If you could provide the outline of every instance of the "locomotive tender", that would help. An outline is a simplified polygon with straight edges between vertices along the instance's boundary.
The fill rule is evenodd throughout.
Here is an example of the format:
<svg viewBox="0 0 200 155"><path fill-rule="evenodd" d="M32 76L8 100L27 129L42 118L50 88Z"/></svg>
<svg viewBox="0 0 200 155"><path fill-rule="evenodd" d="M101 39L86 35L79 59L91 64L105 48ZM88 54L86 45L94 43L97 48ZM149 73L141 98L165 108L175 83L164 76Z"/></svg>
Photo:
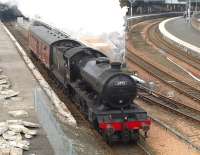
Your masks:
<svg viewBox="0 0 200 155"><path fill-rule="evenodd" d="M131 78L130 73L121 68L121 64L116 62L111 63L105 55L97 50L88 47L77 41L72 39L68 36L53 30L53 29L41 25L37 26L32 26L29 31L29 48L34 54L56 78L66 90L66 95L68 95L80 109L88 119L109 143L117 140L130 141L139 139L139 131L143 131L146 134L149 129L151 122L146 112L137 105L133 103L133 99L137 96L137 89L135 80Z"/></svg>

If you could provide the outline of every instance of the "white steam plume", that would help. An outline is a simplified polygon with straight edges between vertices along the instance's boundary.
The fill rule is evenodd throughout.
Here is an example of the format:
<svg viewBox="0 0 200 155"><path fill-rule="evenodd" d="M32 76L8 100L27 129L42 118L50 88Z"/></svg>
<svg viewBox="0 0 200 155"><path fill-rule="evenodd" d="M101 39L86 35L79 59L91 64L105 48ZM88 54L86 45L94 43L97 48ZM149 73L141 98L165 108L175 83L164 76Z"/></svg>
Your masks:
<svg viewBox="0 0 200 155"><path fill-rule="evenodd" d="M121 9L119 4L119 0L51 0L53 1L47 0L7 0L12 3L17 3L19 9L24 15L32 18L36 17L40 17L42 21L46 22L56 27L77 38L84 35L90 35L109 36L106 39L112 38L112 44L114 40L118 45L120 41L118 39L123 40L121 36L117 36L117 35L122 35L124 30L124 21L123 17L127 10L125 9ZM113 38L115 35L117 39L113 39ZM109 34L113 34L111 38ZM107 35L101 35L105 33ZM5 2L6 0L1 0ZM114 42L113 47L115 43ZM117 47L118 48L121 46Z"/></svg>
<svg viewBox="0 0 200 155"><path fill-rule="evenodd" d="M123 17L124 12L120 7L118 0L58 0L54 1L44 0L19 0L19 8L27 15L33 17L36 15L38 15L44 20L54 24L54 25L59 27L63 29L69 29L75 32L82 31L86 33L96 34L100 34L104 32L122 31L122 26L124 22Z"/></svg>
<svg viewBox="0 0 200 155"><path fill-rule="evenodd" d="M17 5L17 0L0 0L0 3L4 3L10 6Z"/></svg>

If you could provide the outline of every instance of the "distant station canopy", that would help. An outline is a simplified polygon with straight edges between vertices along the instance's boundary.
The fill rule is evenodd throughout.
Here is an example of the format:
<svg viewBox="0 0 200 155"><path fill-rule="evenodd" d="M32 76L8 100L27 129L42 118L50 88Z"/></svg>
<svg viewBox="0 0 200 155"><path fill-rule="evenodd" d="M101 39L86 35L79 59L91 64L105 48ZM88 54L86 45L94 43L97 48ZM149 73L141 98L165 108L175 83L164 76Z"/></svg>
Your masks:
<svg viewBox="0 0 200 155"><path fill-rule="evenodd" d="M162 1L166 3L175 3L184 2L188 2L189 0L142 0L145 2L157 2ZM194 3L199 2L200 2L200 0L190 0L192 3L196 2ZM141 1L139 0L134 0L137 1Z"/></svg>
<svg viewBox="0 0 200 155"><path fill-rule="evenodd" d="M190 0L192 4L193 3L194 3L198 2L199 4L200 0ZM189 0L177 0L175 1L182 2L188 2Z"/></svg>

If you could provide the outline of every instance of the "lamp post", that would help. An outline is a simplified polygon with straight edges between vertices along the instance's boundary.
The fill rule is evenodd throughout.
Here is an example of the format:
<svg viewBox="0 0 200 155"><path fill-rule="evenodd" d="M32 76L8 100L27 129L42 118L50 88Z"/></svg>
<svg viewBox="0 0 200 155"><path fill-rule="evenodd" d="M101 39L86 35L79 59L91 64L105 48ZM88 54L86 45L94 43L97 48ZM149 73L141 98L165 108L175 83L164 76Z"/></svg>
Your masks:
<svg viewBox="0 0 200 155"><path fill-rule="evenodd" d="M133 3L131 1L131 18L133 15L133 9L132 6L133 8Z"/></svg>
<svg viewBox="0 0 200 155"><path fill-rule="evenodd" d="M198 0L196 0L196 5L195 10L197 13L197 5L198 1L197 3Z"/></svg>
<svg viewBox="0 0 200 155"><path fill-rule="evenodd" d="M131 6L131 18L133 15L133 3L137 0L127 0L130 2Z"/></svg>
<svg viewBox="0 0 200 155"><path fill-rule="evenodd" d="M191 19L191 0L189 0L189 4L188 13L189 23Z"/></svg>

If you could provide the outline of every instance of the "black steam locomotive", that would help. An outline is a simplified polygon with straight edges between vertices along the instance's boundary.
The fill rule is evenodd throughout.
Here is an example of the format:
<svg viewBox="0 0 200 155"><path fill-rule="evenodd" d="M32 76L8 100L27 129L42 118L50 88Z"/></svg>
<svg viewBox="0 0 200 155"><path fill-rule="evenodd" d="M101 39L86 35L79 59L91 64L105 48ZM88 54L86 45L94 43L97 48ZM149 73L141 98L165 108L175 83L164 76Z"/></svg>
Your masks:
<svg viewBox="0 0 200 155"><path fill-rule="evenodd" d="M120 139L124 141L138 140L139 132L141 129L146 134L149 129L151 122L146 112L137 105L133 103L133 99L136 97L137 91L136 83L132 77L131 79L130 73L121 68L121 64L116 62L111 63L105 55L97 50L90 48L75 40L73 40L68 36L53 30L51 28L40 25L41 26L32 26L29 32L29 46L31 50L44 64L54 75L59 82L65 87L66 93L80 108L82 112L86 115L88 119L101 134L110 142Z"/></svg>

